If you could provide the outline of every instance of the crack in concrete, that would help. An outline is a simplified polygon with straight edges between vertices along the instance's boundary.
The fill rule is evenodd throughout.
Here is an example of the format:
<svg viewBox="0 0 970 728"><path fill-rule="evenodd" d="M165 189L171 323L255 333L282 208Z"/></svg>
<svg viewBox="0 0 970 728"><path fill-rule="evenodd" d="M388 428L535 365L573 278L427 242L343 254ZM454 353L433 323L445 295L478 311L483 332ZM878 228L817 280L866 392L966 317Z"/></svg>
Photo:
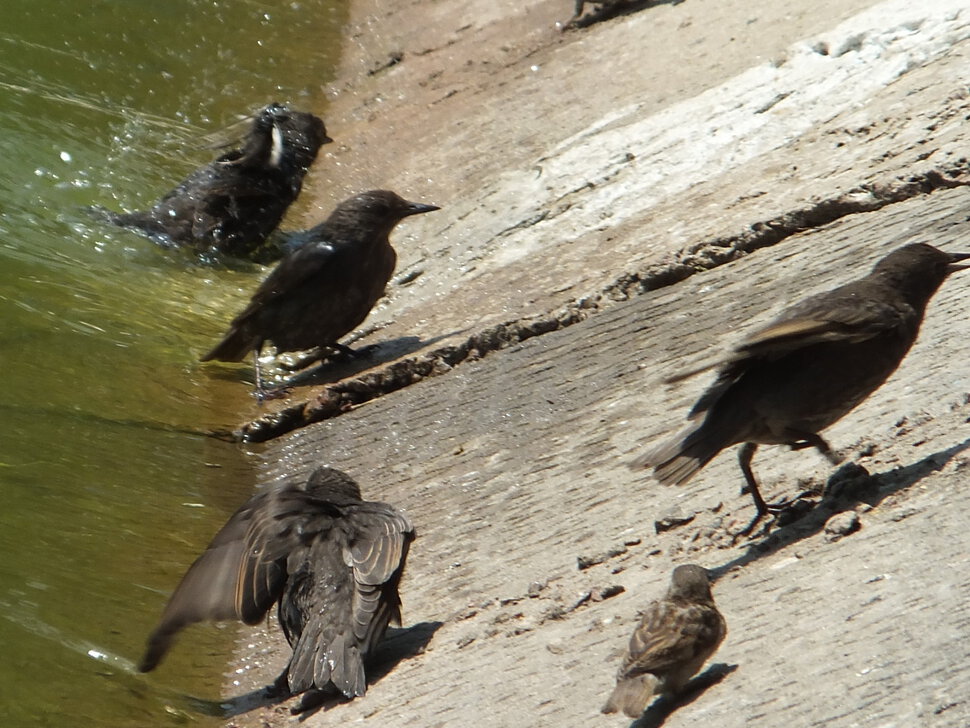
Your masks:
<svg viewBox="0 0 970 728"><path fill-rule="evenodd" d="M381 368L327 386L313 398L256 419L234 432L212 432L216 438L250 442L263 442L308 425L338 416L365 403L425 379L445 374L461 363L474 361L523 341L571 326L620 301L680 282L693 275L731 262L753 251L775 245L794 235L829 224L849 215L871 211L938 190L970 185L970 160L962 158L955 162L885 183L867 183L839 195L755 224L739 234L708 240L680 251L675 258L650 265L644 270L623 275L596 294L575 300L554 312L491 326L461 342L393 362Z"/></svg>

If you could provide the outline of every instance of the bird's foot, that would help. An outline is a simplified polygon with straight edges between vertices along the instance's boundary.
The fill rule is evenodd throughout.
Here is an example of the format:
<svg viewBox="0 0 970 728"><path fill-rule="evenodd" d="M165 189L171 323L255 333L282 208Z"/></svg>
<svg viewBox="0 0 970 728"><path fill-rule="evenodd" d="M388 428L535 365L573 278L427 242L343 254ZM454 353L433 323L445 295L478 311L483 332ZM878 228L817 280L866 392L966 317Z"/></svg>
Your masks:
<svg viewBox="0 0 970 728"><path fill-rule="evenodd" d="M291 696L291 692L288 681L288 670L284 670L280 676L271 684L264 688L265 693L268 698L278 699L283 700Z"/></svg>
<svg viewBox="0 0 970 728"><path fill-rule="evenodd" d="M334 361L348 361L363 358L367 358L373 355L379 347L379 344L373 344L355 349L342 344L333 344L328 346L336 353L327 356L328 359Z"/></svg>
<svg viewBox="0 0 970 728"><path fill-rule="evenodd" d="M782 528L802 518L815 507L816 502L805 497L818 494L812 491L805 491L794 498L773 503L766 503L764 511L759 511L746 527L731 535L734 543L745 537L753 539L768 535L773 527ZM765 521L761 528L755 529L761 521Z"/></svg>
<svg viewBox="0 0 970 728"><path fill-rule="evenodd" d="M254 390L253 395L257 400L260 405L269 400L281 399L288 395L291 391L292 387L285 385L279 385L270 387L259 387Z"/></svg>
<svg viewBox="0 0 970 728"><path fill-rule="evenodd" d="M332 695L327 691L316 689L310 689L304 693L300 701L297 705L291 707L289 712L293 715L298 715L319 707Z"/></svg>

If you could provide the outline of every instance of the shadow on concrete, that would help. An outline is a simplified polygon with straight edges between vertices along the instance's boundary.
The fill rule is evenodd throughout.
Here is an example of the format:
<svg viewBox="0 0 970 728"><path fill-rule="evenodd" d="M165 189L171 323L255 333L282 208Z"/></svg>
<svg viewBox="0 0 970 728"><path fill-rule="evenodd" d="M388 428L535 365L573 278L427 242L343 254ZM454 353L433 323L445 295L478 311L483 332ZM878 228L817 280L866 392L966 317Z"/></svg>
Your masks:
<svg viewBox="0 0 970 728"><path fill-rule="evenodd" d="M683 691L676 697L662 696L655 700L644 712L640 717L631 723L630 728L659 728L674 711L693 702L708 689L722 681L726 676L734 672L739 666L722 663L716 663L709 666L707 670L696 676L685 685Z"/></svg>
<svg viewBox="0 0 970 728"><path fill-rule="evenodd" d="M415 336L406 336L382 341L364 349L359 356L353 357L342 356L324 360L320 363L283 379L273 386L270 391L278 390L281 396L290 388L327 384L354 377L361 372L396 360L433 345L460 332L450 332L426 340ZM254 387L254 375L250 355L245 366L213 366L210 370L210 377L227 381L243 381ZM265 377L270 381L273 374L287 371L280 358L280 365L276 366L264 364L262 368Z"/></svg>
<svg viewBox="0 0 970 728"><path fill-rule="evenodd" d="M909 465L870 475L863 467L855 463L849 463L839 468L826 482L821 498L813 508L805 500L806 512L793 522L780 524L781 528L760 541L751 543L744 554L721 566L710 569L712 581L736 567L743 567L761 558L771 555L792 544L819 533L834 514L850 510L863 503L875 507L888 497L917 483L931 473L939 471L956 455L970 447L970 438L945 449L935 452Z"/></svg>
<svg viewBox="0 0 970 728"><path fill-rule="evenodd" d="M367 669L368 690L375 685L401 662L421 654L443 622L421 622L406 628L398 629L390 628L369 662ZM285 672L275 683L223 701L208 701L186 696L189 705L199 713L229 718L263 707L279 704L291 698L286 689L280 689ZM299 714L299 720L303 721L321 710L326 710L350 700L332 691L307 691L291 709L292 713Z"/></svg>

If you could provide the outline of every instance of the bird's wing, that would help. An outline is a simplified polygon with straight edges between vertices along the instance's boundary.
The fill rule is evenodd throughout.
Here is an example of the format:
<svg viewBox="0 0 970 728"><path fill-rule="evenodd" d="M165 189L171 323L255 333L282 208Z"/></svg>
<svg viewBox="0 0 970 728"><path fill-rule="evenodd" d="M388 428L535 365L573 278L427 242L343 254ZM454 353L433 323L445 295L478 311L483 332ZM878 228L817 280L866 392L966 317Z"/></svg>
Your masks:
<svg viewBox="0 0 970 728"><path fill-rule="evenodd" d="M775 321L749 335L726 359L668 378L667 383L676 382L715 367L720 367L717 378L701 397L688 414L692 420L707 412L729 386L739 379L754 362L775 359L805 348L829 342L859 343L898 328L906 317L907 312L872 295L859 280L840 288L808 298L783 312Z"/></svg>
<svg viewBox="0 0 970 728"><path fill-rule="evenodd" d="M316 239L302 245L289 255L283 258L259 286L248 305L233 321L234 326L264 307L297 288L308 280L319 275L331 266L339 251L337 247L327 240Z"/></svg>
<svg viewBox="0 0 970 728"><path fill-rule="evenodd" d="M354 571L355 587L353 611L353 633L368 652L390 621L400 621L400 602L397 591L397 585L403 571L410 544L414 537L414 528L406 516L390 505L376 502L363 502L348 514L346 526L350 535L343 554L344 561Z"/></svg>
<svg viewBox="0 0 970 728"><path fill-rule="evenodd" d="M140 668L143 672L153 669L168 650L176 634L184 627L199 621L236 619L248 624L258 623L281 594L286 578L285 556L304 539L302 524L306 518L307 494L295 483L286 483L254 496L232 515L204 552L190 567L172 595L151 638ZM316 514L318 528L323 527L327 516Z"/></svg>
<svg viewBox="0 0 970 728"><path fill-rule="evenodd" d="M347 697L364 694L367 688L363 664L391 621L399 618L400 601L397 590L414 530L408 519L389 504L359 500L354 482L340 472L324 468L314 472L307 489L316 497L327 502L340 513L328 532L305 530L303 535L313 540L307 552L295 551L291 559L291 571L297 572L281 603L281 620L293 644L293 654L288 671L288 682L293 693L314 687L324 689L330 682ZM285 625L291 622L303 630L299 633Z"/></svg>
<svg viewBox="0 0 970 728"><path fill-rule="evenodd" d="M717 615L715 610L709 606L694 604L684 604L663 600L652 603L642 617L640 623L632 635L628 652L617 679L625 679L646 673L658 674L676 668L696 657L716 644L720 636L717 626Z"/></svg>
<svg viewBox="0 0 970 728"><path fill-rule="evenodd" d="M771 323L750 335L736 350L737 356L782 355L794 349L830 341L861 342L886 331L898 328L903 320L914 312L900 307L894 296L887 296L885 286L866 277L807 298L786 309Z"/></svg>

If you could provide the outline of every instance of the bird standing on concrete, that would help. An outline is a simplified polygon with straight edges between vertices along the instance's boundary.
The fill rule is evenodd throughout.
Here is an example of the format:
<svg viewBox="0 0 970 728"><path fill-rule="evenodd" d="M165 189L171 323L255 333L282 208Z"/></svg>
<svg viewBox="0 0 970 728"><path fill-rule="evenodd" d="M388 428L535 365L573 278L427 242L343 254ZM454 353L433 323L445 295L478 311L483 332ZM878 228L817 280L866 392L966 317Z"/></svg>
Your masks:
<svg viewBox="0 0 970 728"><path fill-rule="evenodd" d="M293 650L292 658L275 685L293 696L310 690L299 709L306 709L335 689L348 698L366 694L365 663L391 622L400 623L399 584L415 529L405 515L389 504L362 500L358 485L346 473L327 467L318 467L305 483L287 482L254 495L225 524L202 555L193 563L172 595L151 638L139 667L143 673L154 669L168 651L177 633L189 624L205 620L240 620L249 625L259 623L277 600L279 622Z"/></svg>
<svg viewBox="0 0 970 728"><path fill-rule="evenodd" d="M391 231L405 217L437 210L436 206L406 201L393 192L377 190L359 194L339 204L327 220L302 234L300 244L283 259L258 288L248 306L233 320L226 337L200 360L240 361L251 351L255 352L256 389L259 397L265 393L259 367L259 355L265 342L272 341L278 353L313 349L336 350L348 355L355 353L338 340L361 324L384 292L396 264L396 254L388 239Z"/></svg>
<svg viewBox="0 0 970 728"><path fill-rule="evenodd" d="M320 146L331 141L321 120L313 114L295 111L276 103L265 107L256 114L242 147L228 152L213 162L197 169L149 210L130 213L118 213L102 208L91 208L92 213L109 223L138 231L163 246L192 248L204 260L225 255L238 258L253 257L280 222L288 207L298 197L304 176L315 159Z"/></svg>
<svg viewBox="0 0 970 728"><path fill-rule="evenodd" d="M639 624L631 637L629 646L617 675L617 684L601 712L610 713L620 711L634 719L640 716L653 696L663 694L676 695L716 650L727 633L726 623L713 601L707 570L697 565L679 565L673 572L669 589L665 597L651 603L643 613Z"/></svg>
<svg viewBox="0 0 970 728"><path fill-rule="evenodd" d="M970 254L949 254L926 244L909 244L882 258L867 276L805 300L784 311L774 322L750 335L721 363L717 378L688 413L693 423L676 437L633 462L631 467L653 467L655 477L663 484L683 484L727 446L744 442L739 454L741 469L757 510L756 518L737 535L749 534L761 518L788 505L765 503L750 465L758 444L784 444L796 449L814 447L834 464L841 461L819 433L848 413L885 382L898 366L916 339L929 300L950 273L965 268L956 263L970 258ZM719 364L715 364L669 379L676 382Z"/></svg>

